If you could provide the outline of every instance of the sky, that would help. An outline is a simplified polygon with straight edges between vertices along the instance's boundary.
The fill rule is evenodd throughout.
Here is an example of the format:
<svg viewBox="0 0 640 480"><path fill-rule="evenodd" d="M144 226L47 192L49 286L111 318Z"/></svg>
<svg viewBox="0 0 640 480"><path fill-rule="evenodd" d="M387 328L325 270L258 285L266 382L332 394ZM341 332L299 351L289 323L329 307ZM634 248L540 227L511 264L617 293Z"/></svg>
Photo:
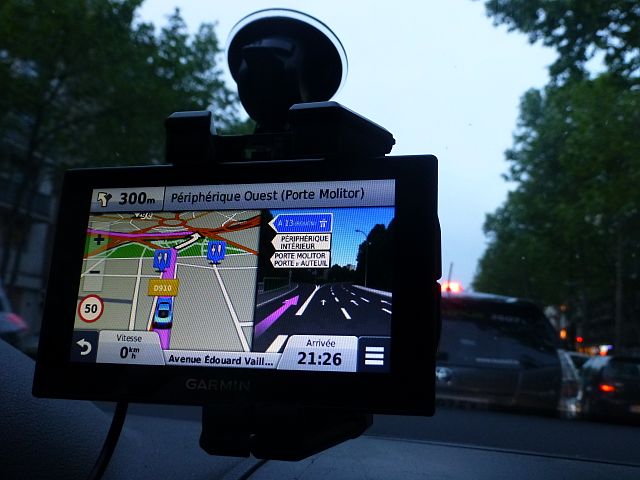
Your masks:
<svg viewBox="0 0 640 480"><path fill-rule="evenodd" d="M337 35L345 49L348 59L348 73L344 85L332 99L383 126L393 134L396 142L390 155L433 154L439 158L439 215L442 231L442 263L445 276L453 262L452 279L460 281L468 290L487 241L482 229L486 214L495 210L505 199L510 186L502 178L508 167L503 152L512 145L512 135L516 127L519 99L528 89L543 87L548 81L547 67L557 58L553 50L528 43L526 36L516 32L509 34L504 26L495 27L485 14L483 2L468 0L404 0L388 1L364 0L280 1L276 3L256 0L231 1L191 0L146 0L139 12L141 20L153 22L157 26L165 25L167 17L178 4L189 29L195 31L201 23L217 23L216 31L221 44L226 45L229 33L235 24L247 15L265 8L292 8L318 18ZM236 88L228 72L225 56L223 64L230 87Z"/></svg>

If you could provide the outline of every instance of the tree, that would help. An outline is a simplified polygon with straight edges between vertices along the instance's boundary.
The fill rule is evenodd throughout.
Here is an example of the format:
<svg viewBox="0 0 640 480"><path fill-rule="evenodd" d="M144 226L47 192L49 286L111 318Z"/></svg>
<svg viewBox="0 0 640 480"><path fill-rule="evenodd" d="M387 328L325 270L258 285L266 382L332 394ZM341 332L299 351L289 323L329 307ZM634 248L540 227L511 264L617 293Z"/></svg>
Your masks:
<svg viewBox="0 0 640 480"><path fill-rule="evenodd" d="M550 68L551 84L541 91L532 90L523 97L518 129L514 137L515 146L506 153L511 168L505 177L517 185L500 208L488 216L484 228L490 240L487 249L480 261L474 283L474 288L501 293L529 296L550 304L565 304L576 322L595 333L595 319L602 317L606 326L599 335L601 340L615 339L616 346L640 342L640 324L625 319L637 319L640 313L638 250L640 246L640 196L636 187L640 174L640 141L637 136L640 119L640 4L632 0L599 1L595 0L485 0L486 10L496 23L527 34L532 43L538 41L557 50L559 57ZM596 76L588 71L587 62L600 54L607 72Z"/></svg>
<svg viewBox="0 0 640 480"><path fill-rule="evenodd" d="M589 312L607 310L610 318L616 318L616 341L619 346L625 333L636 335L630 323L623 333L622 318L638 318L640 301L637 292L639 272L637 253L640 246L640 191L637 187L640 177L640 138L636 135L640 121L640 91L630 88L617 76L606 74L594 79L548 87L542 91L531 90L522 98L520 120L513 147L506 153L510 166L507 179L517 184L503 205L494 213L487 216L485 232L489 237L489 245L479 264L474 289L532 297L547 304L568 304L577 322L588 319Z"/></svg>
<svg viewBox="0 0 640 480"><path fill-rule="evenodd" d="M557 80L565 80L569 78L582 78L585 74L585 63L598 54L603 54L605 63L609 72L628 78L635 78L637 82L640 71L640 4L635 0L490 0L485 1L487 14L493 18L496 24L506 24L510 30L517 30L527 34L531 43L541 40L544 45L556 48L560 57L550 68L551 76Z"/></svg>
<svg viewBox="0 0 640 480"><path fill-rule="evenodd" d="M395 222L393 219L387 228L382 224L376 224L367 235L366 239L359 247L357 257L356 278L358 282L371 288L379 289L388 291L392 290L393 282L389 257L394 247L393 238L395 230Z"/></svg>
<svg viewBox="0 0 640 480"><path fill-rule="evenodd" d="M14 283L20 260L20 250L33 222L21 212L29 212L36 193L43 184L51 184L55 195L59 187L60 172L68 167L155 163L162 162L164 145L163 120L174 111L213 109L217 128L232 130L243 127L238 118L236 96L224 85L218 64L220 49L213 25L202 24L196 34L190 36L178 10L169 18L167 25L157 32L152 24L136 22L135 13L143 0L50 0L45 8L36 2L25 0L6 0L0 7L0 163L5 181L13 184L10 210L3 213L2 254L0 261L0 277L10 284Z"/></svg>

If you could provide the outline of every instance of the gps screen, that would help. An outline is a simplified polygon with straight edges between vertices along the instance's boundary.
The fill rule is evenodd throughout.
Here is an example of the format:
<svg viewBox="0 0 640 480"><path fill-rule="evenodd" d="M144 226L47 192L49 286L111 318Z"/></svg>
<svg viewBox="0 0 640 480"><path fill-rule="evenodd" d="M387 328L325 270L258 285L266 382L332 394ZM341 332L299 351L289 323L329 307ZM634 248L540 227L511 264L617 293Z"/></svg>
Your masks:
<svg viewBox="0 0 640 480"><path fill-rule="evenodd" d="M394 243L395 180L366 180L321 182L94 189L87 225L71 352L71 361L119 364L160 365L317 371L322 372L389 372L393 270L390 256L399 246Z"/></svg>

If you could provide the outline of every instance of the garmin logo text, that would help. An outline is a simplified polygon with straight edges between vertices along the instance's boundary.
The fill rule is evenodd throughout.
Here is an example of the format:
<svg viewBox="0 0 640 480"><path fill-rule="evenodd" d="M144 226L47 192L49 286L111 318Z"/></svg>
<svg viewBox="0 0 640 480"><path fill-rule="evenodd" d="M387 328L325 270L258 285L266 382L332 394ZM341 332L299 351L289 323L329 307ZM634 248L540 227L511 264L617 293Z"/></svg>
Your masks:
<svg viewBox="0 0 640 480"><path fill-rule="evenodd" d="M201 390L217 392L249 392L251 389L251 382L249 381L232 380L204 379L189 378L186 381L185 385L188 390Z"/></svg>

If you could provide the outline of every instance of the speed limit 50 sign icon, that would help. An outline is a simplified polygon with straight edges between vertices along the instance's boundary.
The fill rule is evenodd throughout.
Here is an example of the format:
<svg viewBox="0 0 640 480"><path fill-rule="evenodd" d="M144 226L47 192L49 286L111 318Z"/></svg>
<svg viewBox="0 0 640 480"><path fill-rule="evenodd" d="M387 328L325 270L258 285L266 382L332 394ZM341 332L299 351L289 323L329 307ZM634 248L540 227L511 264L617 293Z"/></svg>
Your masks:
<svg viewBox="0 0 640 480"><path fill-rule="evenodd" d="M92 294L81 299L78 305L77 312L80 319L87 323L92 323L98 320L104 312L104 302L100 296Z"/></svg>

